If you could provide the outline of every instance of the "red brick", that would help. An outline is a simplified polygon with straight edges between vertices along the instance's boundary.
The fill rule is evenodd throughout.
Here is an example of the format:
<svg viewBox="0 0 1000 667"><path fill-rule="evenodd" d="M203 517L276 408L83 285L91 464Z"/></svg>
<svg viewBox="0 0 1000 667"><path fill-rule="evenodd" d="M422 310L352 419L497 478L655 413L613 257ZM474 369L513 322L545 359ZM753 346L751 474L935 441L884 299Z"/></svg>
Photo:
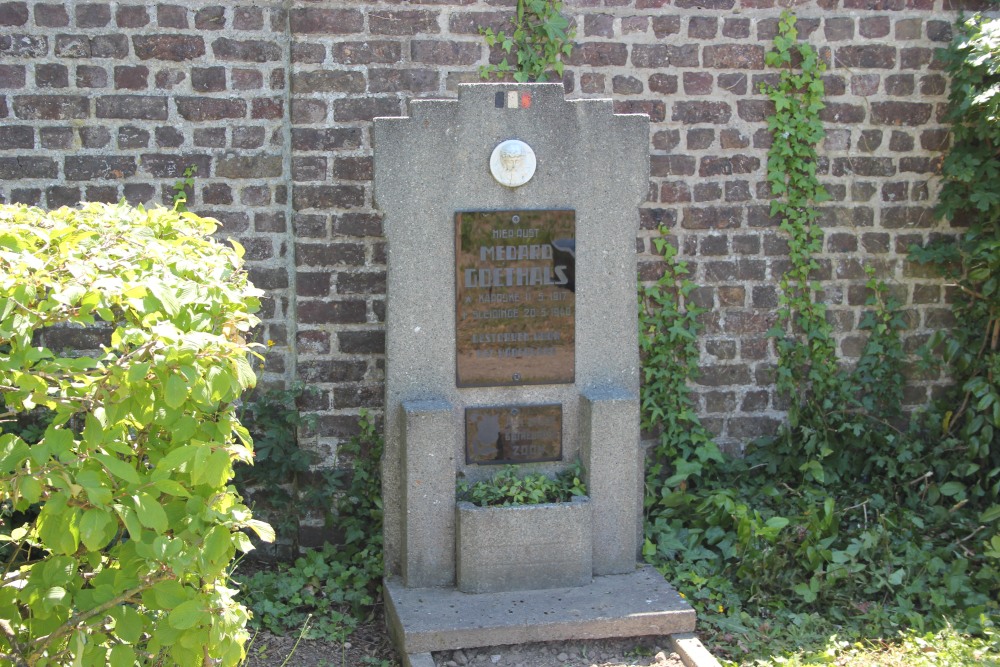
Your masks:
<svg viewBox="0 0 1000 667"><path fill-rule="evenodd" d="M41 4L35 5L34 10L35 24L39 27L65 27L69 25L69 17L64 4Z"/></svg>
<svg viewBox="0 0 1000 667"><path fill-rule="evenodd" d="M828 123L844 124L859 123L864 122L866 115L866 110L864 106L841 103L828 103L825 108L820 111L820 119Z"/></svg>
<svg viewBox="0 0 1000 667"><path fill-rule="evenodd" d="M364 190L361 186L301 185L296 185L293 191L293 207L296 211L311 208L323 209L338 208L354 208L364 204Z"/></svg>
<svg viewBox="0 0 1000 667"><path fill-rule="evenodd" d="M34 131L32 127L28 126L22 126L0 125L0 149L8 150L11 149L34 149Z"/></svg>
<svg viewBox="0 0 1000 667"><path fill-rule="evenodd" d="M361 144L362 132L360 128L325 128L321 129L303 128L292 128L292 146L295 151L326 151L358 148Z"/></svg>
<svg viewBox="0 0 1000 667"><path fill-rule="evenodd" d="M690 18L688 28L688 37L691 39L714 39L718 32L718 18L706 16L695 16Z"/></svg>
<svg viewBox="0 0 1000 667"><path fill-rule="evenodd" d="M189 27L187 13L187 8L179 5L159 5L157 8L157 22L160 28L172 28L185 29Z"/></svg>
<svg viewBox="0 0 1000 667"><path fill-rule="evenodd" d="M237 99L204 98L196 97L179 97L175 100L178 112L185 120L197 122L219 120L230 118L245 118L247 113L247 105L245 100Z"/></svg>
<svg viewBox="0 0 1000 667"><path fill-rule="evenodd" d="M742 365L730 365L714 364L714 365L700 368L699 374L694 381L697 384L705 386L719 386L749 384L751 383L751 374L748 366Z"/></svg>
<svg viewBox="0 0 1000 667"><path fill-rule="evenodd" d="M674 104L672 120L686 124L708 123L719 124L728 123L731 117L731 108L728 103L711 101L695 101L689 102L679 101Z"/></svg>
<svg viewBox="0 0 1000 667"><path fill-rule="evenodd" d="M186 169L193 166L199 178L207 178L211 176L211 157L203 154L173 154L143 154L140 158L140 170L156 178L174 178L182 176Z"/></svg>
<svg viewBox="0 0 1000 667"><path fill-rule="evenodd" d="M68 87L69 83L68 69L65 65L54 63L47 63L35 65L35 85L39 88L63 88Z"/></svg>
<svg viewBox="0 0 1000 667"><path fill-rule="evenodd" d="M699 52L698 45L694 44L679 46L658 44L654 45L637 44L633 46L632 57L632 63L635 67L644 68L695 67L699 66ZM620 63L609 63L611 64L624 65L624 60ZM625 45L620 45L623 49Z"/></svg>
<svg viewBox="0 0 1000 667"><path fill-rule="evenodd" d="M142 27L148 24L150 20L149 15L145 6L137 5L133 6L121 6L117 9L115 17L117 26L121 28L137 28Z"/></svg>
<svg viewBox="0 0 1000 667"><path fill-rule="evenodd" d="M344 64L358 64L363 65L376 63L387 64L399 62L402 58L400 42L372 40L362 42L336 42L331 47L331 57L334 62Z"/></svg>
<svg viewBox="0 0 1000 667"><path fill-rule="evenodd" d="M76 6L75 13L77 27L82 28L99 28L104 27L110 23L111 17L111 9L108 4L100 3L93 3L91 4L81 4Z"/></svg>
<svg viewBox="0 0 1000 667"><path fill-rule="evenodd" d="M147 60L151 59L178 62L192 60L204 56L206 52L203 39L199 36L160 34L158 35L137 35L132 38L136 56L142 60Z"/></svg>
<svg viewBox="0 0 1000 667"><path fill-rule="evenodd" d="M283 173L282 159L281 155L270 155L262 154L253 156L238 156L228 155L217 159L215 175L222 178L235 179L263 179L280 177Z"/></svg>
<svg viewBox="0 0 1000 667"><path fill-rule="evenodd" d="M361 11L353 9L297 8L289 11L289 24L293 33L298 34L343 34L358 33L362 31L364 22Z"/></svg>
<svg viewBox="0 0 1000 667"><path fill-rule="evenodd" d="M705 67L721 69L762 69L764 65L764 47L759 45L741 44L730 45L713 45L705 47L703 53L703 63Z"/></svg>
<svg viewBox="0 0 1000 667"><path fill-rule="evenodd" d="M291 112L290 114L292 123L297 125L308 124L315 124L325 122L327 118L327 105L325 101L321 99L295 98L291 102Z"/></svg>
<svg viewBox="0 0 1000 667"><path fill-rule="evenodd" d="M664 102L659 100L641 100L632 99L628 100L615 100L613 105L614 113L619 114L646 114L652 123L659 123L665 121L666 110L666 106Z"/></svg>
<svg viewBox="0 0 1000 667"><path fill-rule="evenodd" d="M21 156L22 157L0 157L0 179L12 181L29 178L42 178L55 179L58 174L58 165L56 161L50 158Z"/></svg>
<svg viewBox="0 0 1000 667"><path fill-rule="evenodd" d="M118 147L121 149L126 149L147 148L150 140L150 134L147 130L134 126L129 125L118 128Z"/></svg>
<svg viewBox="0 0 1000 667"><path fill-rule="evenodd" d="M203 93L214 92L218 92L226 90L226 68L219 66L200 68L197 67L190 69L192 89L196 92Z"/></svg>
<svg viewBox="0 0 1000 667"><path fill-rule="evenodd" d="M48 39L44 36L38 36L23 34L0 34L0 55L32 57L44 57L48 51Z"/></svg>
<svg viewBox="0 0 1000 667"><path fill-rule="evenodd" d="M740 227L742 220L742 207L690 207L683 210L681 226L686 229L727 229Z"/></svg>
<svg viewBox="0 0 1000 667"><path fill-rule="evenodd" d="M135 95L98 96L96 103L96 114L97 118L127 119L166 120L168 112L167 97L159 97Z"/></svg>
<svg viewBox="0 0 1000 667"><path fill-rule="evenodd" d="M373 179L373 163L371 157L344 157L336 159L333 170L333 178L342 180L367 181Z"/></svg>
<svg viewBox="0 0 1000 667"><path fill-rule="evenodd" d="M263 75L259 70L243 68L233 68L231 72L233 90L258 90L262 88L263 84Z"/></svg>
<svg viewBox="0 0 1000 667"><path fill-rule="evenodd" d="M356 98L338 99L333 102L334 112L334 120L338 122L363 121L369 121L376 117L383 116L400 116L400 101L394 97L367 97L365 98Z"/></svg>
<svg viewBox="0 0 1000 667"><path fill-rule="evenodd" d="M292 90L294 94L302 94L322 92L336 92L363 93L365 89L365 81L364 74L360 72L339 70L312 70L314 71L295 72L292 77Z"/></svg>
<svg viewBox="0 0 1000 667"><path fill-rule="evenodd" d="M471 65L478 61L482 53L482 48L478 42L454 42L434 40L412 40L411 45L411 57L414 62L421 62L442 65Z"/></svg>
<svg viewBox="0 0 1000 667"><path fill-rule="evenodd" d="M862 46L842 46L835 50L835 67L852 68L894 69L896 65L896 48L892 46L874 45L866 45Z"/></svg>
<svg viewBox="0 0 1000 667"><path fill-rule="evenodd" d="M680 181L668 182L663 183L660 189L660 201L663 203L680 203L692 201L690 189L687 183Z"/></svg>
<svg viewBox="0 0 1000 667"><path fill-rule="evenodd" d="M28 120L57 120L84 119L89 117L89 102L86 97L65 95L26 95L13 97L13 111L17 118Z"/></svg>
<svg viewBox="0 0 1000 667"><path fill-rule="evenodd" d="M851 76L851 93L860 97L866 97L871 96L877 93L881 79L881 75L875 74L861 74Z"/></svg>
<svg viewBox="0 0 1000 667"><path fill-rule="evenodd" d="M234 9L233 27L238 30L245 30L252 31L262 29L264 25L263 12L262 8L258 7L238 7Z"/></svg>
<svg viewBox="0 0 1000 667"><path fill-rule="evenodd" d="M147 88L147 80L149 72L148 68L144 66L116 66L114 69L114 85L116 89L137 90L143 90Z"/></svg>
<svg viewBox="0 0 1000 667"><path fill-rule="evenodd" d="M721 92L727 92L736 95L746 95L748 78L745 73L720 73L718 76L718 86Z"/></svg>
<svg viewBox="0 0 1000 667"><path fill-rule="evenodd" d="M26 2L4 2L0 4L0 26L7 27L17 27L25 25L28 21L29 15L28 7Z"/></svg>
<svg viewBox="0 0 1000 667"><path fill-rule="evenodd" d="M95 35L90 40L90 53L92 58L111 58L122 59L128 56L128 40L127 36L120 34L111 34L109 35Z"/></svg>
<svg viewBox="0 0 1000 667"><path fill-rule="evenodd" d="M383 354L385 349L385 332L378 330L373 330L369 331L341 331L337 333L338 345L340 352L347 353Z"/></svg>
<svg viewBox="0 0 1000 667"><path fill-rule="evenodd" d="M369 79L368 86L370 91L374 93L385 92L389 93L402 91L411 92L432 92L439 89L439 74L432 69L368 68Z"/></svg>
<svg viewBox="0 0 1000 667"><path fill-rule="evenodd" d="M607 14L587 14L584 18L584 36L589 37L601 37L614 38L614 16Z"/></svg>
<svg viewBox="0 0 1000 667"><path fill-rule="evenodd" d="M56 36L55 49L55 55L59 57L68 58L87 58L91 57L91 41L89 37L85 35L75 35L61 34Z"/></svg>
<svg viewBox="0 0 1000 667"><path fill-rule="evenodd" d="M106 127L100 125L95 127L81 127L77 130L80 138L80 142L83 148L104 148L110 143L111 137L110 130Z"/></svg>
<svg viewBox="0 0 1000 667"><path fill-rule="evenodd" d="M382 235L382 220L380 216L375 214L361 213L346 213L334 217L334 230L336 234L357 237L373 237Z"/></svg>
<svg viewBox="0 0 1000 667"><path fill-rule="evenodd" d="M421 10L389 10L385 11L373 11L369 13L368 22L368 28L371 34L379 35L410 36L420 34L435 34L440 32L438 24L438 12Z"/></svg>
<svg viewBox="0 0 1000 667"><path fill-rule="evenodd" d="M237 40L226 38L220 38L212 41L212 50L217 60L227 61L263 63L277 61L282 58L282 51L280 46L273 42L258 40Z"/></svg>
<svg viewBox="0 0 1000 667"><path fill-rule="evenodd" d="M949 42L952 38L952 29L950 21L932 20L927 22L927 35L928 39L934 42Z"/></svg>
<svg viewBox="0 0 1000 667"><path fill-rule="evenodd" d="M367 271L363 272L338 272L336 285L338 294L385 294L386 288L386 275L384 271Z"/></svg>
<svg viewBox="0 0 1000 667"><path fill-rule="evenodd" d="M871 106L872 110L872 122L881 125L898 125L915 126L927 123L931 116L933 108L931 104L915 102L873 102Z"/></svg>
<svg viewBox="0 0 1000 667"><path fill-rule="evenodd" d="M709 72L684 72L682 77L684 92L687 95L706 95L712 92L714 85L714 75Z"/></svg>
<svg viewBox="0 0 1000 667"><path fill-rule="evenodd" d="M240 126L232 128L232 134L231 145L233 148L246 149L254 149L261 148L264 144L267 132L267 128L256 126Z"/></svg>
<svg viewBox="0 0 1000 667"><path fill-rule="evenodd" d="M221 6L211 6L198 9L195 14L195 28L198 30L220 30L224 28L226 24L225 19L225 8Z"/></svg>
<svg viewBox="0 0 1000 667"><path fill-rule="evenodd" d="M889 16L878 16L874 17L865 17L859 19L859 31L862 36L868 38L881 38L889 35L891 23Z"/></svg>
<svg viewBox="0 0 1000 667"><path fill-rule="evenodd" d="M615 94L622 95L634 95L643 93L643 85L641 81L635 77L623 75L615 75L612 81L612 90Z"/></svg>
<svg viewBox="0 0 1000 667"><path fill-rule="evenodd" d="M283 114L284 104L282 99L278 98L256 98L252 100L251 111L251 118L256 119L280 119Z"/></svg>
<svg viewBox="0 0 1000 667"><path fill-rule="evenodd" d="M694 201L699 203L717 201L722 198L722 188L720 184L716 182L700 182L695 184L693 192L693 197Z"/></svg>
<svg viewBox="0 0 1000 667"><path fill-rule="evenodd" d="M725 10L732 9L735 5L735 0L674 0L674 6L683 9L697 9L720 10Z"/></svg>
<svg viewBox="0 0 1000 667"><path fill-rule="evenodd" d="M652 17L652 24L654 35L658 40L668 36L680 33L681 27L680 17L675 15L658 15Z"/></svg>
<svg viewBox="0 0 1000 667"><path fill-rule="evenodd" d="M81 200L80 187L57 186L51 186L46 189L46 200L48 208L58 208L64 206L76 207ZM0 174L2 174L2 169L0 169Z"/></svg>
<svg viewBox="0 0 1000 667"><path fill-rule="evenodd" d="M136 167L134 158L117 156L66 156L65 161L65 178L70 181L86 181L102 179L119 179L131 177L136 173Z"/></svg>

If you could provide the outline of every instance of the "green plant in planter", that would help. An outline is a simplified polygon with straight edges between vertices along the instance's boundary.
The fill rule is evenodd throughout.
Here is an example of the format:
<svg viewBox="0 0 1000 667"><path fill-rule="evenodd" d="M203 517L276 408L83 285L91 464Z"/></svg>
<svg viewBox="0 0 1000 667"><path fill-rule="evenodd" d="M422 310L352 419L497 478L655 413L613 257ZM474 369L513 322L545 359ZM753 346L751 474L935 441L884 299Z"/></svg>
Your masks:
<svg viewBox="0 0 1000 667"><path fill-rule="evenodd" d="M571 28L569 20L561 14L563 3L559 0L518 0L513 33L508 34L503 31L495 32L490 28L479 28L488 46L492 47L499 44L505 54L510 54L513 48L517 60L512 66L506 57L499 63L481 66L479 72L482 78L487 79L494 75L500 78L512 72L514 80L521 83L530 81L545 82L549 72L553 71L561 78L564 66L561 57L570 55L573 47L572 41L575 36L575 30Z"/></svg>
<svg viewBox="0 0 1000 667"><path fill-rule="evenodd" d="M491 479L470 484L464 479L457 484L457 496L459 500L465 500L481 507L538 504L571 501L574 497L587 495L586 487L582 479L582 466L578 462L553 479L540 473L521 476L515 466L506 466Z"/></svg>

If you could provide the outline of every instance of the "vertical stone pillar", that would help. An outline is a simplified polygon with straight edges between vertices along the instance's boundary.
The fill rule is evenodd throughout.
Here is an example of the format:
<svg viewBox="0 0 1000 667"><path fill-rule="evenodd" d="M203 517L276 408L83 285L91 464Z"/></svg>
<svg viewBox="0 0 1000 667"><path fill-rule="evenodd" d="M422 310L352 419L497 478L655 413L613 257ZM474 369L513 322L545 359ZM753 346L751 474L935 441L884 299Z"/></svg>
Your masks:
<svg viewBox="0 0 1000 667"><path fill-rule="evenodd" d="M641 522L642 476L641 448L639 438L639 400L637 394L616 388L606 388L584 392L580 405L581 455L587 474L588 492L593 504L593 569L595 575L621 574L635 570L639 547L637 526Z"/></svg>
<svg viewBox="0 0 1000 667"><path fill-rule="evenodd" d="M402 574L405 585L411 587L444 586L453 584L455 579L455 527L454 490L456 482L454 454L456 444L453 424L458 417L446 401L413 401L402 403L403 440L406 444L402 452L402 465L404 472L402 506L405 510L406 520L403 538Z"/></svg>

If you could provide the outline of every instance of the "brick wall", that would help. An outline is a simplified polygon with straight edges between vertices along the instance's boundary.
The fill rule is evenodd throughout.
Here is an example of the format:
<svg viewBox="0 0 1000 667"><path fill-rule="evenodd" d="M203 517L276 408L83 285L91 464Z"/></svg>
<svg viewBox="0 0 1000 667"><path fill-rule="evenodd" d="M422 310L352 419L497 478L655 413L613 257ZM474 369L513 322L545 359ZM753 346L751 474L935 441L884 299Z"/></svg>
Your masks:
<svg viewBox="0 0 1000 667"><path fill-rule="evenodd" d="M223 233L244 243L255 283L267 290L260 341L272 341L264 380L274 384L297 378L318 389L305 403L319 415L317 447L324 453L355 429L358 409L381 407L385 258L380 216L372 200L371 118L404 113L409 98L454 96L457 83L479 80L475 70L491 57L476 28L506 26L514 0L431 0L408 2L259 2L219 5L190 1L169 3L0 1L0 199L55 207L80 201L170 202L174 184L187 166L198 166L190 208L223 221ZM695 386L703 419L730 446L774 429L784 413L771 384L774 351L764 335L775 319L777 279L787 264L785 242L768 215L765 181L767 104L757 91L781 6L770 0L578 0L566 4L577 29L577 44L563 81L570 97L612 96L620 112L646 112L651 118L651 178L638 246L642 277L653 279L659 268L650 240L658 226L667 225L700 286L694 298L709 309L701 342L703 374ZM812 0L795 4L801 30L829 62L821 174L834 199L822 212L826 236L821 272L841 350L849 359L863 341L856 331L865 298L864 266L873 266L906 303L909 349L949 318L942 285L905 260L906 247L942 230L931 214L941 153L949 143L942 116L948 86L934 51L947 43L958 6L951 0ZM922 382L906 391L910 405L925 403L935 382Z"/></svg>

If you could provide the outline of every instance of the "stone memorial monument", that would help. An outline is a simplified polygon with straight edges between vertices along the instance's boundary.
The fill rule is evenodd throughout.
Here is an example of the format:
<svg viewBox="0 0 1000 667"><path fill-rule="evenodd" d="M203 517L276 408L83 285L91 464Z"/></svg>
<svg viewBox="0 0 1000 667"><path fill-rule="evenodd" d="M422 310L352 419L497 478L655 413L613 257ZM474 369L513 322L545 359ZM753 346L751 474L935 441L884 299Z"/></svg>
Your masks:
<svg viewBox="0 0 1000 667"><path fill-rule="evenodd" d="M406 665L432 665L429 651L534 641L669 634L693 631L695 613L653 569L639 566L643 464L640 442L635 243L639 208L648 188L648 117L613 114L611 100L565 101L561 84L471 84L460 86L458 100L413 100L409 117L376 119L373 131L376 205L383 211L388 247L384 491L387 623ZM580 461L589 493L571 503L481 508L456 499L456 482L489 479L502 463L527 472L557 473Z"/></svg>

